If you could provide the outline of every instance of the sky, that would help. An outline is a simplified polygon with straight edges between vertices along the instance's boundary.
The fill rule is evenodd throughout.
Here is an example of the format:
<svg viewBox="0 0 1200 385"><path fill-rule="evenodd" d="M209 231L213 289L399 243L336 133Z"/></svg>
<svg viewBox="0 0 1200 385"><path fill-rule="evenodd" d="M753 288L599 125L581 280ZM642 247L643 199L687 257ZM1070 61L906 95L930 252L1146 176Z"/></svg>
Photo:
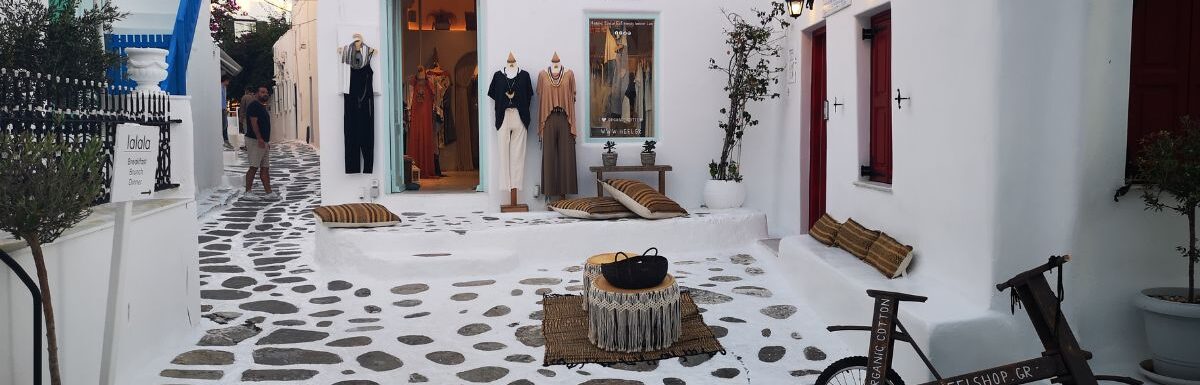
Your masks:
<svg viewBox="0 0 1200 385"><path fill-rule="evenodd" d="M291 2L287 0L239 0L238 3L247 14L247 16L257 19L263 20L270 16L278 16L284 12L279 8L287 9L291 9Z"/></svg>

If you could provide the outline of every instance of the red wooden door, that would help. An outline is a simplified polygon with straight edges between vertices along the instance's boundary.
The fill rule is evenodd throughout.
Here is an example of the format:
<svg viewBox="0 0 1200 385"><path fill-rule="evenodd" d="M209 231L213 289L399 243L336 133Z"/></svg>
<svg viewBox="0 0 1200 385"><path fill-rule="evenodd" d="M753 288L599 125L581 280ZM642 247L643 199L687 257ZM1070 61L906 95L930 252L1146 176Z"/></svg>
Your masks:
<svg viewBox="0 0 1200 385"><path fill-rule="evenodd" d="M1138 0L1134 2L1131 50L1131 62L1127 157L1127 174L1134 171L1133 163L1141 153L1141 141L1153 132L1179 128L1178 117L1189 114L1200 118L1200 49L1193 48L1200 43L1200 23L1196 22L1200 8L1194 0Z"/></svg>
<svg viewBox="0 0 1200 385"><path fill-rule="evenodd" d="M869 147L870 151L871 181L890 184L892 180L892 163L891 68L891 51L890 10L873 16L871 20L871 25L874 35L871 41L870 76L870 136Z"/></svg>
<svg viewBox="0 0 1200 385"><path fill-rule="evenodd" d="M824 27L812 32L811 73L810 104L810 140L809 153L810 164L809 171L808 228L812 227L815 223L826 211L826 174L827 128L828 112L826 64L826 36Z"/></svg>

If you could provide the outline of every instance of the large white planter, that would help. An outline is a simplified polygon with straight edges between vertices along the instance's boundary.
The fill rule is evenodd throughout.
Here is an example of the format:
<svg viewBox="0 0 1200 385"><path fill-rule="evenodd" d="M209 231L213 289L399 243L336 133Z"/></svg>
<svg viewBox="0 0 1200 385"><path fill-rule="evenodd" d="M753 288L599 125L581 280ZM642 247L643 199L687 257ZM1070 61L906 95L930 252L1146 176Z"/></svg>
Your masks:
<svg viewBox="0 0 1200 385"><path fill-rule="evenodd" d="M711 209L724 209L741 207L744 203L746 195L746 190L743 184L735 181L707 180L704 190L704 196L705 206Z"/></svg>
<svg viewBox="0 0 1200 385"><path fill-rule="evenodd" d="M129 78L137 83L135 90L141 92L163 92L159 85L168 75L166 58L168 51L163 49L153 48L126 48L125 51L128 57L127 66L127 74Z"/></svg>
<svg viewBox="0 0 1200 385"><path fill-rule="evenodd" d="M1150 295L1186 295L1187 288L1153 288L1144 290L1134 298L1135 304L1142 309L1147 339L1152 355L1154 371L1158 374L1178 379L1200 381L1200 325L1200 304L1190 304L1160 300Z"/></svg>

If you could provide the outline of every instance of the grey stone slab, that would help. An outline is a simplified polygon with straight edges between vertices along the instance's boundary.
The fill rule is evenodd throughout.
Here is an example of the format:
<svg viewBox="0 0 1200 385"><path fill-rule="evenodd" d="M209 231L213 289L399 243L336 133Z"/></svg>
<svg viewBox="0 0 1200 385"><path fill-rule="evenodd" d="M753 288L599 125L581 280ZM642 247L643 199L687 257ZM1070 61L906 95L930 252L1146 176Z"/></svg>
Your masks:
<svg viewBox="0 0 1200 385"><path fill-rule="evenodd" d="M479 280L455 283L451 286L458 287L468 287L485 286L494 284L497 282L494 280L487 280Z"/></svg>
<svg viewBox="0 0 1200 385"><path fill-rule="evenodd" d="M160 371L160 376L163 377L181 379L210 380L220 380L224 375L224 371L220 370L192 370L170 369Z"/></svg>
<svg viewBox="0 0 1200 385"><path fill-rule="evenodd" d="M460 353L451 351L437 351L426 354L425 357L430 361L444 365L455 365L462 364L466 360L464 355Z"/></svg>
<svg viewBox="0 0 1200 385"><path fill-rule="evenodd" d="M790 305L774 305L761 309L760 308L760 313L775 319L787 319L797 312L797 307Z"/></svg>
<svg viewBox="0 0 1200 385"><path fill-rule="evenodd" d="M522 363L531 363L536 361L535 357L525 354L514 354L505 357L505 361L511 362Z"/></svg>
<svg viewBox="0 0 1200 385"><path fill-rule="evenodd" d="M226 328L210 330L201 338L197 345L202 346L234 346L247 339L255 336L259 334L261 330L241 325Z"/></svg>
<svg viewBox="0 0 1200 385"><path fill-rule="evenodd" d="M429 286L425 284L421 283L417 283L413 284L409 284L393 287L391 290L392 294L407 295L417 294L428 290Z"/></svg>
<svg viewBox="0 0 1200 385"><path fill-rule="evenodd" d="M473 345L474 349L482 351L492 351L501 350L507 347L505 344L498 342L481 342Z"/></svg>
<svg viewBox="0 0 1200 385"><path fill-rule="evenodd" d="M427 336L421 335L407 335L405 336L398 337L398 341L407 345L424 345L432 343L433 339Z"/></svg>
<svg viewBox="0 0 1200 385"><path fill-rule="evenodd" d="M765 346L759 350L758 357L760 361L768 363L773 363L782 359L786 353L786 349L782 346Z"/></svg>
<svg viewBox="0 0 1200 385"><path fill-rule="evenodd" d="M465 381L476 383L486 383L498 380L504 377L509 373L509 369L501 367L491 366L487 366L456 373L456 376Z"/></svg>
<svg viewBox="0 0 1200 385"><path fill-rule="evenodd" d="M362 336L352 337L344 338L329 342L325 346L338 347L354 347L365 346L369 345L373 342L370 337Z"/></svg>
<svg viewBox="0 0 1200 385"><path fill-rule="evenodd" d="M765 298L769 298L773 296L773 293L768 289L756 286L739 286L732 289L733 293L738 294L747 295L755 297Z"/></svg>
<svg viewBox="0 0 1200 385"><path fill-rule="evenodd" d="M277 300L264 300L245 303L239 305L239 309L250 311L257 311L275 314L291 314L296 313L300 310L296 306L289 303Z"/></svg>
<svg viewBox="0 0 1200 385"><path fill-rule="evenodd" d="M250 297L253 293L239 290L216 289L214 290L201 290L201 299L220 300L235 300L244 299Z"/></svg>
<svg viewBox="0 0 1200 385"><path fill-rule="evenodd" d="M727 379L734 378L740 375L740 370L735 368L721 368L710 373L715 377Z"/></svg>
<svg viewBox="0 0 1200 385"><path fill-rule="evenodd" d="M319 371L307 369L252 369L243 371L241 379L243 381L257 382L266 381L301 381L308 380L316 376Z"/></svg>
<svg viewBox="0 0 1200 385"><path fill-rule="evenodd" d="M356 361L363 367L378 372L390 371L402 367L404 363L398 358L385 352L379 351L372 351L357 356Z"/></svg>
<svg viewBox="0 0 1200 385"><path fill-rule="evenodd" d="M511 310L508 306L502 305L497 305L484 312L483 315L486 317L496 317L503 316L509 314Z"/></svg>
<svg viewBox="0 0 1200 385"><path fill-rule="evenodd" d="M457 334L464 336L473 336L481 334L489 331L492 329L489 325L481 323L472 323L464 326L458 329Z"/></svg>
<svg viewBox="0 0 1200 385"><path fill-rule="evenodd" d="M726 303L734 300L730 296L702 289L690 287L683 287L683 289L688 291L696 304L706 305L710 305Z"/></svg>
<svg viewBox="0 0 1200 385"><path fill-rule="evenodd" d="M532 325L528 326L522 326L516 330L515 335L519 342L530 347L539 347L544 346L545 340L542 334L542 327L539 325Z"/></svg>
<svg viewBox="0 0 1200 385"><path fill-rule="evenodd" d="M562 280L558 278L530 278L519 281L519 283L527 285L544 286L561 284Z"/></svg>
<svg viewBox="0 0 1200 385"><path fill-rule="evenodd" d="M258 340L257 345L266 345L289 344L303 343L317 341L327 338L330 334L325 332L286 328L282 328L274 331L262 338Z"/></svg>
<svg viewBox="0 0 1200 385"><path fill-rule="evenodd" d="M170 363L180 365L231 365L234 361L234 354L230 352L224 351L204 349L200 349L183 353L174 358Z"/></svg>
<svg viewBox="0 0 1200 385"><path fill-rule="evenodd" d="M805 358L811 361L822 361L827 359L827 354L820 349L814 346L809 346L804 349L804 354Z"/></svg>
<svg viewBox="0 0 1200 385"><path fill-rule="evenodd" d="M253 362L257 364L264 365L280 366L287 365L316 365L335 364L343 362L339 356L333 353L294 348L277 348L270 347L257 349L253 353Z"/></svg>

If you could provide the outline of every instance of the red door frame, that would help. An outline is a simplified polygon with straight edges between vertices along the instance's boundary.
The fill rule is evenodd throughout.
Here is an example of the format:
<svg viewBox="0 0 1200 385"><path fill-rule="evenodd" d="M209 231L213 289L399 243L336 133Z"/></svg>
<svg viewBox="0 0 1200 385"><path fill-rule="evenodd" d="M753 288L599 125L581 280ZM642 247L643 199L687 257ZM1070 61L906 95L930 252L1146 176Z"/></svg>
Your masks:
<svg viewBox="0 0 1200 385"><path fill-rule="evenodd" d="M812 32L810 104L809 105L810 120L809 153L810 166L809 171L808 228L812 227L815 223L826 211L826 171L827 149L827 110L828 106L827 95L826 35L824 26Z"/></svg>
<svg viewBox="0 0 1200 385"><path fill-rule="evenodd" d="M869 144L871 175L869 180L887 184L892 183L892 139L891 92L891 48L890 9L871 17L871 29L874 34L871 41L870 76L870 140Z"/></svg>

